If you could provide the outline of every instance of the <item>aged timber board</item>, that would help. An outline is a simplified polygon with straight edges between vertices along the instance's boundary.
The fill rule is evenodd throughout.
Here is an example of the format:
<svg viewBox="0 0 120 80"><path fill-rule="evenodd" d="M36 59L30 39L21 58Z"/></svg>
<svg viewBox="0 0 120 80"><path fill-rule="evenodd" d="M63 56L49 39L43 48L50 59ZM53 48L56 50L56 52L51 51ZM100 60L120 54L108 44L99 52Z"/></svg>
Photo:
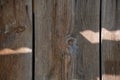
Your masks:
<svg viewBox="0 0 120 80"><path fill-rule="evenodd" d="M32 18L31 13L32 15L32 10L31 0L0 0L0 80L31 80L32 76L32 42Z"/></svg>
<svg viewBox="0 0 120 80"><path fill-rule="evenodd" d="M105 80L120 80L120 0L102 0L102 79Z"/></svg>
<svg viewBox="0 0 120 80"><path fill-rule="evenodd" d="M35 80L97 80L99 77L99 22L100 0L35 0L35 28L35 39L36 44L35 49ZM98 33L97 37L93 35L95 34L93 33Z"/></svg>

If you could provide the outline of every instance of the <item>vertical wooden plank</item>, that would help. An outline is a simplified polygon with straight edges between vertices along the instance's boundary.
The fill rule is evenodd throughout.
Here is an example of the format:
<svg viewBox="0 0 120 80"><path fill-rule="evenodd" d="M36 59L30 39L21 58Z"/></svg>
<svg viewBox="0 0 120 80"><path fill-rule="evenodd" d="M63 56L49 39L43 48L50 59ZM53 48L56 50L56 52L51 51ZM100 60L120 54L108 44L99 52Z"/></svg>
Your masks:
<svg viewBox="0 0 120 80"><path fill-rule="evenodd" d="M52 25L52 10L53 6L52 8L54 1L52 0L34 0L35 6L34 10L35 12L35 43L36 41L35 46L36 44L35 49L35 80L49 80L49 79L51 80L51 78L47 78L49 77L49 73L52 72L52 68L51 70L52 64L51 65L52 59L52 50L51 46L52 46L51 34L51 30L53 26ZM54 79L52 80L59 80L56 78ZM57 74L58 73L54 74L57 75ZM54 68L53 69L54 71Z"/></svg>
<svg viewBox="0 0 120 80"><path fill-rule="evenodd" d="M99 29L99 14L100 0L50 0L35 0L35 17L36 43L36 51L35 49L36 55L36 61L35 76L36 80L96 80L99 76L99 45L98 47L99 39ZM92 33L97 33L97 37L95 34Z"/></svg>
<svg viewBox="0 0 120 80"><path fill-rule="evenodd" d="M42 0L35 0L35 15L36 39L36 80L65 80L65 69L64 71L65 65L65 61L63 57L64 55L65 57L66 49L66 36L69 32L69 27L72 27L73 23L74 20L72 20L74 7L72 2L75 2L72 0L48 0L50 1Z"/></svg>
<svg viewBox="0 0 120 80"><path fill-rule="evenodd" d="M28 16L26 8L26 0L0 0L0 79L3 80L31 80L32 74L32 48L32 28L31 23ZM33 6L28 6L31 7ZM33 12L28 12L31 13Z"/></svg>
<svg viewBox="0 0 120 80"><path fill-rule="evenodd" d="M75 9L75 26L73 30L73 33L72 33L75 38L76 38L78 47L79 47L79 49L77 53L76 63L77 65L76 73L75 76L76 74L76 79L74 80L95 80L99 79L99 18L100 14L99 16L100 6L100 0L76 0Z"/></svg>
<svg viewBox="0 0 120 80"><path fill-rule="evenodd" d="M119 55L120 51L120 1L118 0L102 0L103 4L102 2L102 64L103 80L120 80L120 54Z"/></svg>

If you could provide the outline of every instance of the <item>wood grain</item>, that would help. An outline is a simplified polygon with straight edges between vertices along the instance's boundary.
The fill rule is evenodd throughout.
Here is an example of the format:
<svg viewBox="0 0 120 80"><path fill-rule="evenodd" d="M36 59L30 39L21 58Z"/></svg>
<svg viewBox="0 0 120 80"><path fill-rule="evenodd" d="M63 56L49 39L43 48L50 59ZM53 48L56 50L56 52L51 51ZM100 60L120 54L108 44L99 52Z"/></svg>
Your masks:
<svg viewBox="0 0 120 80"><path fill-rule="evenodd" d="M76 61L75 61L77 65L76 70L76 80L97 80L99 77L99 42L95 43L97 42L92 42L93 39L93 41L95 40L99 41L99 19L100 13L99 15L100 7L100 0L76 0L75 17L75 26L73 30L73 33L72 33L77 40L77 43L79 48L77 56ZM91 38L89 39L91 40L86 39L82 34L79 33L84 32L89 35L85 35ZM93 33L91 32L98 33L98 35L97 36L92 34ZM90 34L89 32L90 30Z"/></svg>
<svg viewBox="0 0 120 80"><path fill-rule="evenodd" d="M53 0L34 0L35 2L34 1L35 5L34 3L35 7L34 9L35 13L35 46L36 44L35 49L35 80L48 80L49 71L50 73L51 71L52 64L51 64L53 60L52 59L52 50L51 46L52 46L51 34L51 30L53 26L52 25L52 12ZM58 79L54 79L52 80L56 80ZM57 74L56 72L55 76Z"/></svg>
<svg viewBox="0 0 120 80"><path fill-rule="evenodd" d="M31 69L32 71L32 56L31 52L32 44L32 28L30 20L31 16L28 16L32 13L29 8L33 7L29 5L28 10L26 8L27 4L31 3L30 0L29 1L23 0L0 0L0 80L31 80L32 74ZM30 52L26 52L26 50L30 50Z"/></svg>
<svg viewBox="0 0 120 80"><path fill-rule="evenodd" d="M94 32L98 32L99 34L99 18L100 0L35 0L35 28L36 48L35 53L36 51L36 56L35 66L36 64L35 71L35 80L97 80L98 77L99 79L99 47L98 43L94 44L89 41L82 35L79 33L82 31L90 30ZM95 35L89 34L89 36L93 36Z"/></svg>
<svg viewBox="0 0 120 80"><path fill-rule="evenodd" d="M105 33L103 29L102 32L102 37L106 36L106 37L110 37L108 39L110 40L105 40L102 38L102 64L103 80L120 80L120 54L119 55L120 51L120 35L119 37L120 33L120 1L118 0L102 0L102 5L103 3L102 8L102 28L107 29L105 30L109 31L110 34Z"/></svg>

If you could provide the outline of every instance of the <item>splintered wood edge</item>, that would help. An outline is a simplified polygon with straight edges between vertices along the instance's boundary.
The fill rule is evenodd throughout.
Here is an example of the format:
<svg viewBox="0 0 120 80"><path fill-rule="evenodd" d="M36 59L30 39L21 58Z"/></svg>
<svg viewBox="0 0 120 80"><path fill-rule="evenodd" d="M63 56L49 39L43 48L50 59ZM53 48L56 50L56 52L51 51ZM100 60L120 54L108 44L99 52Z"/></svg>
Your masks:
<svg viewBox="0 0 120 80"><path fill-rule="evenodd" d="M9 48L7 48L0 50L0 55L4 55L15 54L21 54L32 53L32 49L26 47L22 47L14 50Z"/></svg>

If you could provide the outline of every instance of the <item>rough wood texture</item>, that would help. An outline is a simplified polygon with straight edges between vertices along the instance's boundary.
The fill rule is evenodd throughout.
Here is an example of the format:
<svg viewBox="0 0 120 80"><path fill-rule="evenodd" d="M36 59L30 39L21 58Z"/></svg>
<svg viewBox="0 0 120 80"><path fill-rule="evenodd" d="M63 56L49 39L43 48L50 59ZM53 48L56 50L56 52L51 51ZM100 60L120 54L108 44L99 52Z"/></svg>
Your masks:
<svg viewBox="0 0 120 80"><path fill-rule="evenodd" d="M77 67L76 71L77 79L75 80L97 80L98 77L99 79L99 42L94 42L94 40L99 40L99 36L98 34L97 37L93 37L97 35L92 35L94 34L92 33L97 33L99 34L99 18L100 4L100 0L76 0L75 15L75 26L72 34L74 35L77 40L78 45L79 49L79 51L77 55L76 61ZM87 39L82 33L88 34L85 36L90 37L90 40Z"/></svg>
<svg viewBox="0 0 120 80"><path fill-rule="evenodd" d="M102 3L102 29L103 27L102 32L102 64L103 80L120 80L120 0L103 0ZM108 38L105 38L106 37Z"/></svg>
<svg viewBox="0 0 120 80"><path fill-rule="evenodd" d="M26 3L27 4L31 3L31 0L28 1L24 0L0 0L0 80L31 80L32 72L31 73L32 67L32 56L31 51L32 45L32 28L30 20L31 16L28 16L32 13L29 8L29 7L33 7L31 6L27 7Z"/></svg>
<svg viewBox="0 0 120 80"><path fill-rule="evenodd" d="M36 58L35 65L36 63L35 72L35 80L96 80L99 76L99 52L98 47L99 49L98 43L94 44L87 40L84 35L81 34L81 32L89 30L94 32L98 32L99 26L99 14L100 0L35 0L35 26L36 34L35 32L36 42L36 51L35 49L36 54ZM88 36L94 38L91 32ZM97 36L97 40L99 40L98 38Z"/></svg>
<svg viewBox="0 0 120 80"><path fill-rule="evenodd" d="M25 3L26 7L26 11L28 15L28 17L31 22L30 22L32 25L32 9L34 5L32 4L32 0L25 0L26 2L25 1L26 5Z"/></svg>
<svg viewBox="0 0 120 80"><path fill-rule="evenodd" d="M47 77L48 79L48 74L50 71L52 65L51 64L52 60L51 62L52 58L52 50L51 45L52 47L51 32L51 28L53 27L52 24L52 6L54 2L52 1L54 0L35 0L35 33L36 31L35 36L35 41L36 39L35 43L36 41L35 46L36 44L35 49L35 65L36 63L35 68L35 80L48 80Z"/></svg>

